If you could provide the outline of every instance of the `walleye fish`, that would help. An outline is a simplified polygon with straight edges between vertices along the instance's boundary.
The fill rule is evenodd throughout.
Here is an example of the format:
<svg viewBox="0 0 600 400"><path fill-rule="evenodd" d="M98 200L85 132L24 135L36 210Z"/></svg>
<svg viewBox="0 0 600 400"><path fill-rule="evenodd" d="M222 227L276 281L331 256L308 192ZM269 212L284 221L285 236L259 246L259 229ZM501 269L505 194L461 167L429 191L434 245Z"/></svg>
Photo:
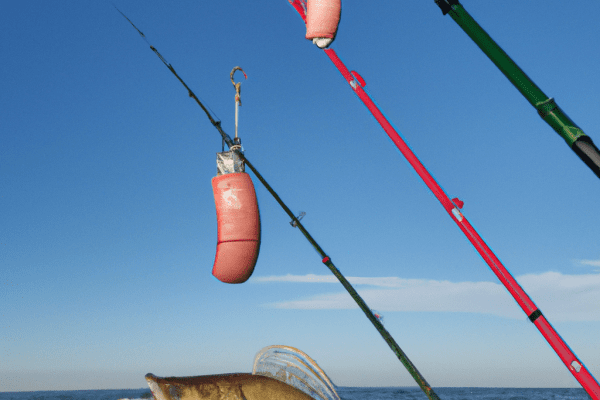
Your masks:
<svg viewBox="0 0 600 400"><path fill-rule="evenodd" d="M247 373L239 373L186 377L177 377L161 378L149 373L145 377L156 400L289 400L314 400L313 398L296 388L275 379L264 376Z"/></svg>

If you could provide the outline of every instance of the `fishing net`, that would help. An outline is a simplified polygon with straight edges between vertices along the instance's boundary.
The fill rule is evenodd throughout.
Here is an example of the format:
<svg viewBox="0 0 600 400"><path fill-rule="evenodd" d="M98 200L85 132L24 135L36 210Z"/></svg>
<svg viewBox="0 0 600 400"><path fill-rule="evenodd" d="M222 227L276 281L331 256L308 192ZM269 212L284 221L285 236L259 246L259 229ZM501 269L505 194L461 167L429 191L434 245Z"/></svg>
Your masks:
<svg viewBox="0 0 600 400"><path fill-rule="evenodd" d="M276 379L300 390L317 400L340 400L334 385L324 371L308 355L297 349L289 346L273 345L264 348L256 355L252 373L255 375L260 375Z"/></svg>

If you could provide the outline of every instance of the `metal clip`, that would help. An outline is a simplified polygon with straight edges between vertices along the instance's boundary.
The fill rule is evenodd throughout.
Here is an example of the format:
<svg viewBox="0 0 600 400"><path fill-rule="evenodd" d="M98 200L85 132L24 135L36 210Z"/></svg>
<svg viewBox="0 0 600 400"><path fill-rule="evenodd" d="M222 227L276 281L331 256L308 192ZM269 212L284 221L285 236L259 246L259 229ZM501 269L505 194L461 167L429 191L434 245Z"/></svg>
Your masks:
<svg viewBox="0 0 600 400"><path fill-rule="evenodd" d="M245 79L248 79L246 74L241 67L237 66L233 68L230 74L230 78L233 85L236 91L235 100L235 138L238 138L238 106L242 105L240 96L241 92L241 82L235 83L234 78L234 73L239 69L244 75Z"/></svg>

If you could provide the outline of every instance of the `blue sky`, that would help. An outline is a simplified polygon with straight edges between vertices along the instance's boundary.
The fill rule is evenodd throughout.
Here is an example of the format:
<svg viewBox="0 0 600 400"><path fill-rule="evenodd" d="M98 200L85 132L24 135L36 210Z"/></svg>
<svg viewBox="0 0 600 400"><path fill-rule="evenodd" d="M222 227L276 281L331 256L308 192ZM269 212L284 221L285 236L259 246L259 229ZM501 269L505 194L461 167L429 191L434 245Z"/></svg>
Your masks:
<svg viewBox="0 0 600 400"><path fill-rule="evenodd" d="M185 90L109 2L19 2L5 3L1 16L0 165L0 391L145 387L144 374L191 375L250 371L254 355L263 347L279 343L296 347L311 355L339 386L414 386L412 379L297 229L290 228L288 217L255 178L262 220L262 245L254 276L244 285L226 285L211 277L216 245L216 218L210 180L215 174L215 153L221 149L220 137ZM115 1L222 121L226 131L233 135L234 93L228 74L238 64L249 74L243 85L240 130L247 156L293 210L307 212L303 223L372 308L384 314L386 327L432 386L577 387L573 378L349 88L327 57L304 37L302 22L285 0L205 2ZM405 3L345 1L339 33L334 47L350 69L360 72L372 96L449 195L465 201L464 214L526 290L556 329L596 377L600 377L600 212L600 183L458 26L431 1ZM598 1L505 1L503 5L465 0L462 4L522 68L596 143L600 142L598 104Z"/></svg>

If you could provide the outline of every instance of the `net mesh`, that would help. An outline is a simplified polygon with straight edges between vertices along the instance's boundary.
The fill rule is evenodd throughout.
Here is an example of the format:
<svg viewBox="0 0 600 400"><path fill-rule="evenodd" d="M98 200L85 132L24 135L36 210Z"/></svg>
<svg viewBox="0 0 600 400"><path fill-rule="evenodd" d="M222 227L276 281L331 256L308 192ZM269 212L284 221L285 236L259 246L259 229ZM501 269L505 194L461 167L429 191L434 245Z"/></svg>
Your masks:
<svg viewBox="0 0 600 400"><path fill-rule="evenodd" d="M255 357L253 369L253 374L273 378L290 385L302 391L317 400L340 400L334 385L324 371L308 355L297 349L289 346L274 345L262 349Z"/></svg>

